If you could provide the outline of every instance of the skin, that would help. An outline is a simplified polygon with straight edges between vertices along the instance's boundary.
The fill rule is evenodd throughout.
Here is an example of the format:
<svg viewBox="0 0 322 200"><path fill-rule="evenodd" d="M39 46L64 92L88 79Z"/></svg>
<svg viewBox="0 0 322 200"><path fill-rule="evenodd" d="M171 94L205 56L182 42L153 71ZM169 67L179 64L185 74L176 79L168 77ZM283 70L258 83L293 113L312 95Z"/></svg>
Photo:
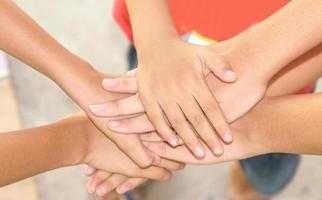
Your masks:
<svg viewBox="0 0 322 200"><path fill-rule="evenodd" d="M228 82L232 82L236 80L236 76L227 60L220 55L216 54L211 48L194 45L182 41L177 33L174 25L170 16L168 8L164 0L159 0L146 2L141 0L126 0L134 35L134 43L136 47L138 55L138 67L137 79L139 91L138 94L151 121L157 129L160 136L174 146L180 143L161 113L164 112L166 118L175 131L188 146L196 157L200 158L204 157L204 148L199 141L196 134L202 138L215 155L221 155L223 152L223 143L230 143L232 140L232 134L227 122L221 111L215 99L211 94L204 80L204 75L208 74L210 71L214 73L223 81ZM147 24L147 26L142 26L142 24ZM212 110L208 109L210 107L214 108ZM204 123L197 123L200 121Z"/></svg>
<svg viewBox="0 0 322 200"><path fill-rule="evenodd" d="M296 2L266 20L262 23L253 27L231 40L218 44L211 45L229 59L240 78L233 84L228 85L220 82L213 77L208 76L208 86L210 81L219 85L211 88L217 99L220 99L221 106L229 122L233 121L248 110L251 105L257 102L264 93L267 96L276 96L294 93L309 83L315 80L321 76L322 53L321 39L318 34L320 30L316 30L319 26L309 25L305 18L300 16L290 19L290 13L292 9L304 10L312 11L311 15L307 13L305 15L316 23L317 21L313 20L314 16L318 16L316 9L308 9L308 7L321 6L311 2L305 2L309 4ZM132 96L129 100L116 101L107 103L107 107L112 107L117 106L109 116L116 116L143 112L143 105L132 106L140 98ZM113 130L124 133L141 133L147 131L140 122L150 123L147 118L136 118L129 120L117 121L118 126L108 126ZM135 79L123 78L118 79L114 79L115 84L111 85L102 84L107 91L121 92L136 92L137 88ZM236 104L232 100L244 98L253 99L250 104L244 102ZM286 30L295 29L288 34L281 35L274 27L278 27L282 30ZM300 37L304 42L297 48L293 48L292 44ZM306 30L294 31L298 26L305 27ZM258 82L248 82L248 80L254 80L254 77L259 77ZM308 32L312 33L314 37L308 37ZM242 77L242 74L248 74L249 76ZM247 94L240 91L248 90ZM287 44L281 48L280 44ZM285 24L286 19L289 23ZM152 138L157 139L154 135ZM277 42L275 46L273 42ZM305 53L306 49L310 49Z"/></svg>
<svg viewBox="0 0 322 200"><path fill-rule="evenodd" d="M134 41L138 54L139 65L137 74L138 96L147 115L161 137L175 147L175 133L169 129L170 124L176 132L183 140L195 156L200 158L204 156L203 148L194 133L198 134L216 156L223 153L223 147L216 135L221 136L222 141L231 142L232 138L227 122L231 122L242 116L250 109L264 96L269 82L274 75L284 67L303 54L321 43L322 21L318 20L321 16L321 3L313 0L305 1L296 0L291 2L267 19L234 38L219 45L204 47L188 44L180 40L172 21L165 0L159 0L147 2L140 0L126 0L133 29ZM235 79L228 80L224 78L225 71L230 71L232 67L237 72L239 80L229 86L241 88L234 93L228 93L222 98L215 93L217 103L211 96L204 83L203 77L205 69L210 70L224 81L234 81ZM228 103L224 100L233 99L241 95L242 88L247 85L251 86L254 93L243 97L248 100L241 105ZM104 111L104 105L101 105L100 112L96 112L97 116L111 116L113 111L108 112ZM222 90L228 86L218 80L216 91ZM260 74L253 74L253 77L248 77L248 73L259 67ZM107 86L113 87L116 83L106 80ZM236 69L241 62L246 65L242 68ZM142 22L151 28L146 30L146 26L141 26ZM230 54L234 55L238 59L231 58ZM222 114L221 109L225 114L225 118ZM111 123L110 129L115 124ZM238 52L243 52L238 56Z"/></svg>
<svg viewBox="0 0 322 200"><path fill-rule="evenodd" d="M66 49L56 41L10 0L1 0L0 9L0 26L6 28L0 30L0 49L13 56L32 67L52 80L66 92L84 111L87 115L94 123L105 135L119 146L123 151L141 167L147 167L157 163L159 158L144 147L138 136L134 135L129 137L120 135L110 131L106 125L108 118L100 118L95 116L89 109L90 105L117 99L123 95L112 95L108 93L101 87L101 83L104 78L111 78L112 76L103 74L97 71L87 62L73 54Z"/></svg>
<svg viewBox="0 0 322 200"><path fill-rule="evenodd" d="M101 86L101 81L105 78L114 76L103 74L98 72L88 63L70 52L58 43L10 0L1 0L0 9L0 26L6 28L0 30L0 49L28 64L54 81L71 97L81 106L98 128L111 138L116 137L111 141L121 145L124 152L129 152L128 154L142 166L149 167L154 161L153 165L161 166L165 162L172 162L161 159L147 150L143 145L138 136L129 137L121 136L109 130L106 126L106 119L97 119L89 110L89 104L96 103L120 98L124 95L110 94L103 90ZM49 162L47 166L44 163L36 168L31 168L27 174L19 174L19 168L13 168L7 175L9 180L2 184L5 184L38 173L61 166L60 164L65 164L58 162L56 166ZM116 185L120 182L115 182L113 177L119 177L127 175L128 180L124 182L128 187L140 184L146 178L133 178L128 174L117 173L104 169L108 173L113 176L105 176L106 180ZM89 184L87 189L91 192L95 192L95 184ZM39 147L33 145L35 152L39 152L41 148L45 148L45 146L40 144ZM24 162L28 162L28 160L17 160L16 163ZM28 130L25 132L37 132L37 130ZM106 142L112 142L107 138ZM7 155L15 155L9 152ZM7 156L7 164L9 159L10 160ZM60 154L57 157L64 155ZM54 152L47 152L52 154ZM43 164L45 167L41 168Z"/></svg>
<svg viewBox="0 0 322 200"><path fill-rule="evenodd" d="M43 172L62 167L83 164L87 164L99 169L103 169L111 174L116 173L131 177L138 177L151 178L159 180L165 180L169 178L171 174L168 170L154 166L144 169L140 168L121 151L120 151L114 143L103 135L84 114L79 114L49 125L36 128L3 133L0 134L0 161L2 164L0 187ZM166 168L173 170L182 168L182 165L175 162L167 161L162 161L161 165Z"/></svg>
<svg viewBox="0 0 322 200"><path fill-rule="evenodd" d="M270 81L266 96L279 96L292 94L318 78L322 75L322 46L320 45L313 49L292 62L276 75ZM161 139L155 134L148 133L144 134L146 132L152 131L155 129L146 117L142 116L139 118L134 118L120 121L119 127L115 128L117 132L130 133L139 133L142 139L155 142ZM117 84L112 87L104 87L115 92L120 92L135 93L136 91L135 71L131 71L127 75L132 78L116 78ZM122 113L127 110L134 109L139 109L133 105L138 105L133 101L129 104L123 104L119 101L116 106L118 108L117 112ZM247 140L244 144L244 137L241 141L237 140L244 145L249 146L252 151L253 152L257 151L257 147L249 143L256 142ZM246 147L239 147L243 145L234 145L236 141L232 144L235 149L241 148L244 153ZM207 78L209 86L212 82L216 78L210 76ZM99 187L108 187L109 184L102 183ZM238 121L249 121L247 120L237 120L237 124L242 124ZM246 155L255 155L253 153L249 153ZM241 149L237 149L236 152L241 151ZM263 152L259 150L256 154ZM149 127L147 130L147 123ZM94 179L95 175L91 178ZM112 107L115 105L109 105ZM260 134L260 131L256 132Z"/></svg>

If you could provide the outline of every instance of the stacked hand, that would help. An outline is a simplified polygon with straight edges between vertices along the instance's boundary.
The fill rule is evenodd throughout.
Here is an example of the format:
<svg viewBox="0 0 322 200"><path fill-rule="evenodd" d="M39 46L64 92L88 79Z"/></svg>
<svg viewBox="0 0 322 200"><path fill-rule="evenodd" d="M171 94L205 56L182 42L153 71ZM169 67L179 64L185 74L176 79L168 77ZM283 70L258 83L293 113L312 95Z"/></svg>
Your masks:
<svg viewBox="0 0 322 200"><path fill-rule="evenodd" d="M147 179L152 179L162 181L169 179L171 176L171 171L182 169L184 164L166 159L161 158L158 162L159 167L151 166L143 169L138 166L111 141L104 136L85 115L81 114L69 118L63 121L65 128L72 127L79 127L78 131L86 135L85 147L83 148L85 151L81 162L90 166L86 172L89 175L94 175L92 179L87 186L88 192L97 194L101 196L112 190L117 188L118 192L123 193L142 183ZM95 172L94 168L104 170Z"/></svg>
<svg viewBox="0 0 322 200"><path fill-rule="evenodd" d="M162 157L169 159L187 163L200 164L206 164L225 161L247 157L262 153L264 150L251 142L251 136L247 135L248 131L244 124L249 124L249 118L242 119L231 125L235 134L235 140L233 144L224 146L227 150L225 154L221 157L215 156L218 154L213 154L213 148L209 149L205 149L205 157L199 160L189 153L189 145L175 148L164 141L164 137L158 131L156 127L145 112L144 107L141 102L141 97L137 93L138 89L136 77L137 71L130 71L127 77L116 78L112 79L105 79L103 82L103 87L110 92L127 93L132 93L132 96L117 100L100 105L107 110L95 114L100 117L122 117L122 119L110 119L107 124L108 128L118 133L127 134L124 136L133 136L135 134L140 134L140 139L145 141L144 144L152 151ZM229 43L214 44L208 47L212 51L218 55L228 58L238 75L238 80L233 83L227 83L219 80L215 74L207 72L205 78L207 86L218 102L219 107L214 104L215 110L210 106L210 110L217 116L216 113L220 115L222 110L228 121L232 122L242 116L248 111L262 98L265 93L268 81L259 69L254 68L250 65L245 65L238 56L239 52L230 51ZM205 145L206 140L200 141L201 146ZM205 125L202 120L198 123ZM218 117L212 119L217 122ZM171 122L165 125L170 126ZM92 181L96 176L94 175ZM186 144L185 140L182 141Z"/></svg>

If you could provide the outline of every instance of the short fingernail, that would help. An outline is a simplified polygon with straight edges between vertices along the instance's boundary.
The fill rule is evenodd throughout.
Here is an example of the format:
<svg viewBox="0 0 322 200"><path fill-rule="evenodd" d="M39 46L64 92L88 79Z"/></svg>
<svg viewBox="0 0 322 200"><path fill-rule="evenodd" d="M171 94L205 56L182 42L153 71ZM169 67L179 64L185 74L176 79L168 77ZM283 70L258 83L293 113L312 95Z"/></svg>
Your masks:
<svg viewBox="0 0 322 200"><path fill-rule="evenodd" d="M225 133L224 136L224 141L228 143L231 143L233 140L232 133L229 131Z"/></svg>
<svg viewBox="0 0 322 200"><path fill-rule="evenodd" d="M129 189L129 187L128 186L123 184L124 185L122 185L119 187L117 187L117 192L118 194L122 194L128 191Z"/></svg>
<svg viewBox="0 0 322 200"><path fill-rule="evenodd" d="M171 138L169 142L173 147L177 146L178 145L178 141L177 138Z"/></svg>
<svg viewBox="0 0 322 200"><path fill-rule="evenodd" d="M104 88L111 88L115 87L118 83L119 82L115 79L105 79L104 78L103 83Z"/></svg>
<svg viewBox="0 0 322 200"><path fill-rule="evenodd" d="M91 194L95 192L96 190L96 184L92 183L90 186L90 192Z"/></svg>
<svg viewBox="0 0 322 200"><path fill-rule="evenodd" d="M219 155L218 156L223 154L223 149L222 148L217 146L217 147L214 148L213 151L215 155Z"/></svg>
<svg viewBox="0 0 322 200"><path fill-rule="evenodd" d="M103 186L96 189L96 191L97 195L102 197L103 196L108 192L108 189L105 187Z"/></svg>
<svg viewBox="0 0 322 200"><path fill-rule="evenodd" d="M205 153L202 147L196 147L194 151L195 155L200 158L204 157L205 155Z"/></svg>
<svg viewBox="0 0 322 200"><path fill-rule="evenodd" d="M94 105L90 105L88 106L90 111L95 114L98 115L107 115L108 113L107 108L105 104L98 104Z"/></svg>
<svg viewBox="0 0 322 200"><path fill-rule="evenodd" d="M228 70L226 72L225 70L225 75L232 77L235 77L236 75L236 73L234 71Z"/></svg>
<svg viewBox="0 0 322 200"><path fill-rule="evenodd" d="M121 122L120 121L112 120L114 121L109 121L107 122L107 126L113 129L114 128L116 128L120 126L121 124Z"/></svg>
<svg viewBox="0 0 322 200"><path fill-rule="evenodd" d="M131 70L126 73L128 77L129 76L134 76L136 73L137 69L136 68L132 70Z"/></svg>
<svg viewBox="0 0 322 200"><path fill-rule="evenodd" d="M87 186L88 193L92 194L93 193L95 192L93 191L91 186L91 182L89 182L88 181Z"/></svg>
<svg viewBox="0 0 322 200"><path fill-rule="evenodd" d="M94 168L87 166L86 169L85 173L87 174L85 175L89 175L93 173L94 172Z"/></svg>

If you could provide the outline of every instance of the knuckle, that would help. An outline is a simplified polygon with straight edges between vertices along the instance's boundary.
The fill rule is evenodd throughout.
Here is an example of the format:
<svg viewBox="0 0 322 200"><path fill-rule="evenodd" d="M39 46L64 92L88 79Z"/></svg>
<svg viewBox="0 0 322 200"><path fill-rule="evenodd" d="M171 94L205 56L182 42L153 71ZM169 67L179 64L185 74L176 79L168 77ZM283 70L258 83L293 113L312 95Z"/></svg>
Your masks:
<svg viewBox="0 0 322 200"><path fill-rule="evenodd" d="M169 172L165 170L160 170L157 174L157 178L160 180L168 180L170 177Z"/></svg>
<svg viewBox="0 0 322 200"><path fill-rule="evenodd" d="M186 120L180 117L174 117L172 120L173 126L175 126L180 127L185 125L186 124Z"/></svg>
<svg viewBox="0 0 322 200"><path fill-rule="evenodd" d="M124 78L120 80L120 85L125 88L128 86L128 80Z"/></svg>
<svg viewBox="0 0 322 200"><path fill-rule="evenodd" d="M196 114L192 116L191 119L191 123L199 126L204 124L205 122L205 117L201 114Z"/></svg>
<svg viewBox="0 0 322 200"><path fill-rule="evenodd" d="M157 145L158 151L159 153L164 154L167 152L167 145L164 143L160 143Z"/></svg>

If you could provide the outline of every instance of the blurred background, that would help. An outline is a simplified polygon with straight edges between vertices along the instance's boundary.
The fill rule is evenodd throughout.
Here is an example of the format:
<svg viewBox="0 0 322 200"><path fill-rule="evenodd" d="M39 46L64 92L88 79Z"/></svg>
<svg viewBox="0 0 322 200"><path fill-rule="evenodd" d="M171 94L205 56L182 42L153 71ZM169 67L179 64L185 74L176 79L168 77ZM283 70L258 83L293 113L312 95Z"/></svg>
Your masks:
<svg viewBox="0 0 322 200"><path fill-rule="evenodd" d="M111 14L113 0L107 0L67 0L44 1L34 0L16 0L17 4L24 10L57 40L74 53L87 60L98 69L111 73L118 72L124 72L127 68L126 55L128 43L114 21ZM7 57L7 62L3 59L4 55L0 54L0 112L0 131L6 131L37 126L52 122L78 110L77 106L51 81L12 57ZM189 166L184 170L175 174L171 181L163 183L152 183L148 187L146 200L226 200L226 191L229 175L229 163L208 166ZM56 170L0 189L0 200L89 200L94 198L86 194L85 189L86 178L83 174L83 166L79 166ZM289 186L275 198L283 200L287 199L298 200L303 199L318 200L322 199L322 158L313 156L304 156L297 175ZM9 71L4 67L9 65Z"/></svg>

